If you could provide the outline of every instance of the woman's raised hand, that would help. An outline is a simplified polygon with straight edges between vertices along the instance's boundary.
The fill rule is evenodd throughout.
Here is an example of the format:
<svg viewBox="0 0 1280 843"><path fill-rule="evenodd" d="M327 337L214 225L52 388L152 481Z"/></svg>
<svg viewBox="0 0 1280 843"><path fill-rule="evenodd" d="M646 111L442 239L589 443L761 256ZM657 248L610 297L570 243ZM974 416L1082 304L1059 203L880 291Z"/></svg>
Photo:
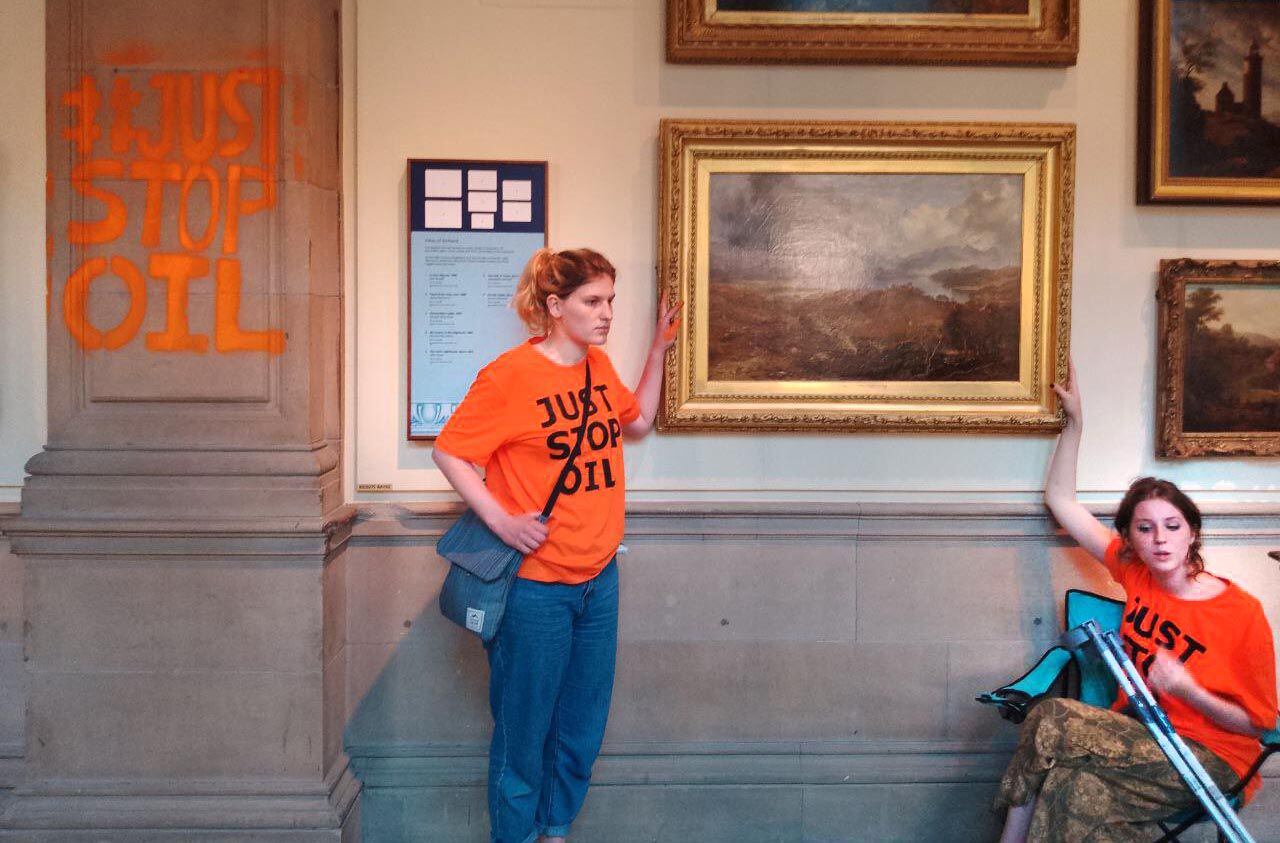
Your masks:
<svg viewBox="0 0 1280 843"><path fill-rule="evenodd" d="M1065 383L1052 383L1052 388L1057 395L1070 424L1079 427L1082 420L1082 407L1080 394L1076 384L1076 376L1073 363L1068 360L1068 376Z"/></svg>

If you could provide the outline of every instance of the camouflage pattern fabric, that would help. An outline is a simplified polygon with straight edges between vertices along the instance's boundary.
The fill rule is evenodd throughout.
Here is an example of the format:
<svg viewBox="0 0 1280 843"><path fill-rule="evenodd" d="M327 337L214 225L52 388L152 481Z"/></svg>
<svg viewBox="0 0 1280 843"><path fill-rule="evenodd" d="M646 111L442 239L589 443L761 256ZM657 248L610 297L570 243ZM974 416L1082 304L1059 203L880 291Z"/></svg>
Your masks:
<svg viewBox="0 0 1280 843"><path fill-rule="evenodd" d="M1162 834L1155 822L1198 803L1142 723L1123 714L1087 705L1075 700L1053 698L1037 703L1025 720L1017 749L1004 775L995 802L996 809L1025 804L1039 794L1027 839L1035 843L1148 843ZM1234 785L1238 777L1225 762L1195 741L1185 742L1221 789Z"/></svg>

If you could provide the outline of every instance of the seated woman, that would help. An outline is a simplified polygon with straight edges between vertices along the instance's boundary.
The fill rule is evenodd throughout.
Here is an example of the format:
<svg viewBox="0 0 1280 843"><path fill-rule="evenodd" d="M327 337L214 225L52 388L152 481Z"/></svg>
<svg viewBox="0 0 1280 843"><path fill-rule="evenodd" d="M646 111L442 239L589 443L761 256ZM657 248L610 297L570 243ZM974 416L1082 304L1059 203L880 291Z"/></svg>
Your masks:
<svg viewBox="0 0 1280 843"><path fill-rule="evenodd" d="M1205 571L1200 552L1201 515L1194 503L1171 482L1146 477L1133 482L1117 509L1113 533L1076 500L1076 469L1082 429L1081 401L1073 370L1067 385L1054 385L1068 418L1050 463L1044 497L1059 524L1125 589L1125 610L1120 632L1128 652L1172 724L1221 789L1233 785L1258 755L1258 735L1275 726L1277 711L1275 662L1272 633L1258 601L1233 582ZM1160 834L1151 823L1197 803L1144 726L1124 713L1124 698L1109 711L1067 699L1047 699L1034 706L1023 726L1018 747L1004 775L995 805L1009 808L1001 841L1150 841ZM1258 786L1255 778L1245 794L1250 799Z"/></svg>

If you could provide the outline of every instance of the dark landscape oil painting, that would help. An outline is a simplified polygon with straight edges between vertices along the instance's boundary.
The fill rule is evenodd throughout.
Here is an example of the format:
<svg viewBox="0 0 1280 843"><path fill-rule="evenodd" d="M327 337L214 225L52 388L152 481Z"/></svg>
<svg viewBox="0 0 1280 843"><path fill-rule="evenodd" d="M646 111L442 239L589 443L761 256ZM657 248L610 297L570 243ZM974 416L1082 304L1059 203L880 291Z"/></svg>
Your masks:
<svg viewBox="0 0 1280 843"><path fill-rule="evenodd" d="M1183 430L1187 432L1280 432L1280 287L1197 284L1187 284L1185 311L1186 341L1183 393Z"/></svg>
<svg viewBox="0 0 1280 843"><path fill-rule="evenodd" d="M1032 0L716 0L716 8L720 11L807 13L872 13L897 14L1027 14Z"/></svg>
<svg viewBox="0 0 1280 843"><path fill-rule="evenodd" d="M1019 376L1023 211L1023 176L1014 174L757 172L712 174L710 184L708 314L708 376L714 381L1017 381Z"/></svg>
<svg viewBox="0 0 1280 843"><path fill-rule="evenodd" d="M1280 178L1280 3L1275 0L1171 0L1169 23L1169 67L1155 71L1170 73L1169 106L1169 176L1191 178Z"/></svg>

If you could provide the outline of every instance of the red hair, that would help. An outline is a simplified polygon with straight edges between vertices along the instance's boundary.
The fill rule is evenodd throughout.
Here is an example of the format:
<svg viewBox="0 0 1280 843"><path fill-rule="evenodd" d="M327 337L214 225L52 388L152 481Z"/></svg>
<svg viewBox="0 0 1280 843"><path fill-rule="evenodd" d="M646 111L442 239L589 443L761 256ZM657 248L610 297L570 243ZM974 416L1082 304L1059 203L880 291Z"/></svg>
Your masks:
<svg viewBox="0 0 1280 843"><path fill-rule="evenodd" d="M616 269L601 253L585 248L560 251L544 248L534 253L524 268L512 300L512 306L533 335L547 335L551 325L547 302L548 297L554 295L563 299L594 278L603 276L616 280Z"/></svg>

